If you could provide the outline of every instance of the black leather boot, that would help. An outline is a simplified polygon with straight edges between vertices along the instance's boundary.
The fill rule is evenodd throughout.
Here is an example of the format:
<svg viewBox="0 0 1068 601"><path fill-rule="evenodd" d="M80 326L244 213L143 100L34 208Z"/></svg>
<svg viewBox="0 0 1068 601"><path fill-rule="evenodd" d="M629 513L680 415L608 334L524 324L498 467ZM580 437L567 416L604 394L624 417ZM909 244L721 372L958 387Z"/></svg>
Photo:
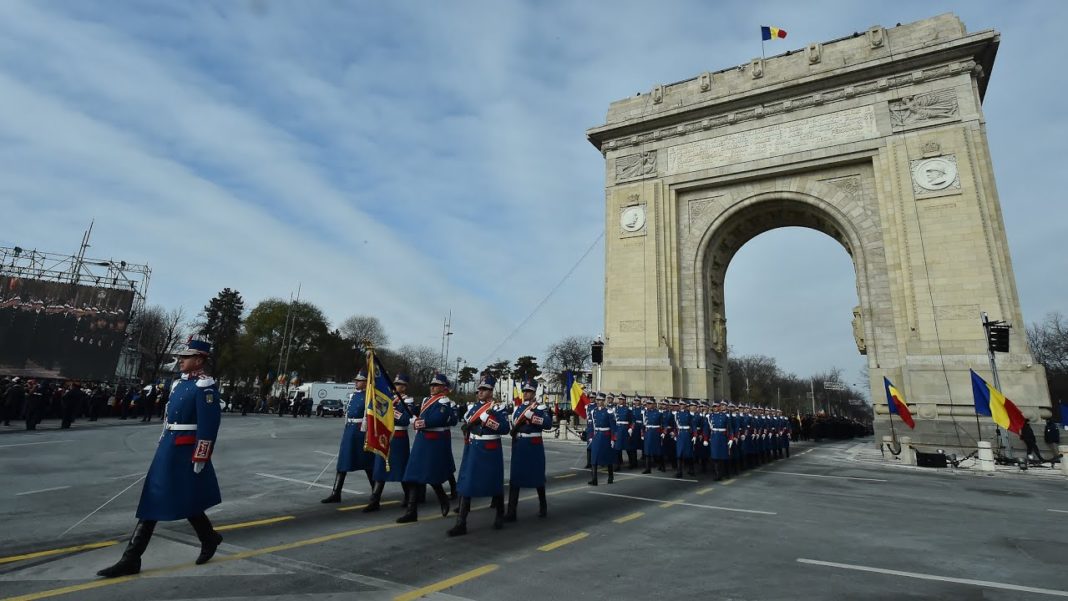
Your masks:
<svg viewBox="0 0 1068 601"><path fill-rule="evenodd" d="M415 484L415 499L416 503L421 504L426 502L426 491L427 487L426 484Z"/></svg>
<svg viewBox="0 0 1068 601"><path fill-rule="evenodd" d="M436 484L432 486L439 502L442 517L445 517L449 515L451 507L449 498L441 484Z"/></svg>
<svg viewBox="0 0 1068 601"><path fill-rule="evenodd" d="M223 539L222 535L215 531L208 517L203 513L187 519L193 527L201 543L201 551L195 562L198 565L204 564L212 558Z"/></svg>
<svg viewBox="0 0 1068 601"><path fill-rule="evenodd" d="M457 499L457 493L456 491L457 483L456 479L454 475L449 475L448 482L450 491L449 495L449 499L453 500Z"/></svg>
<svg viewBox="0 0 1068 601"><path fill-rule="evenodd" d="M598 486L598 466L594 465L591 469L591 480L587 483L592 486Z"/></svg>
<svg viewBox="0 0 1068 601"><path fill-rule="evenodd" d="M650 474L651 472L652 460L650 456L645 456L645 469L640 473L645 474Z"/></svg>
<svg viewBox="0 0 1068 601"><path fill-rule="evenodd" d="M509 489L509 494L507 510L504 516L504 521L509 522L513 522L517 521L517 515L516 517L519 492L519 487L510 484Z"/></svg>
<svg viewBox="0 0 1068 601"><path fill-rule="evenodd" d="M371 498L368 504L362 510L363 513L368 513L376 511L380 509L380 502L384 487L385 482L375 482L372 489Z"/></svg>
<svg viewBox="0 0 1068 601"><path fill-rule="evenodd" d="M663 472L667 471L666 470L664 455L660 455L662 456L659 456L658 465L658 471Z"/></svg>
<svg viewBox="0 0 1068 601"><path fill-rule="evenodd" d="M590 469L592 464L591 463L591 453L590 449L587 448L586 452L586 456L587 460L584 469Z"/></svg>
<svg viewBox="0 0 1068 601"><path fill-rule="evenodd" d="M405 514L396 519L396 523L403 523L416 522L418 519L418 510L417 493L416 488L422 485L418 484L403 482L402 486L405 492L406 506Z"/></svg>
<svg viewBox="0 0 1068 601"><path fill-rule="evenodd" d="M546 491L544 486L542 486L537 488L537 491L539 503L539 508L538 517L543 518L547 516L547 504Z"/></svg>
<svg viewBox="0 0 1068 601"><path fill-rule="evenodd" d="M321 503L339 503L341 499L341 493L347 473L345 472L336 472L335 479L332 490L332 493L327 497L321 500Z"/></svg>
<svg viewBox="0 0 1068 601"><path fill-rule="evenodd" d="M142 555L146 549L153 533L157 521L143 520L137 523L126 549L118 562L107 568L98 571L97 575L106 578L113 578L140 573Z"/></svg>
<svg viewBox="0 0 1068 601"><path fill-rule="evenodd" d="M467 532L467 518L470 511L470 505L471 501L470 497L460 497L459 511L455 525L447 531L447 535L451 537L465 535Z"/></svg>
<svg viewBox="0 0 1068 601"><path fill-rule="evenodd" d="M497 502L495 517L493 523L493 529L498 530L502 529L504 525L504 511L505 513L503 495L498 495L494 497Z"/></svg>
<svg viewBox="0 0 1068 601"><path fill-rule="evenodd" d="M607 466L608 472L608 476L607 483L611 485L614 481L614 473L613 468L611 465Z"/></svg>

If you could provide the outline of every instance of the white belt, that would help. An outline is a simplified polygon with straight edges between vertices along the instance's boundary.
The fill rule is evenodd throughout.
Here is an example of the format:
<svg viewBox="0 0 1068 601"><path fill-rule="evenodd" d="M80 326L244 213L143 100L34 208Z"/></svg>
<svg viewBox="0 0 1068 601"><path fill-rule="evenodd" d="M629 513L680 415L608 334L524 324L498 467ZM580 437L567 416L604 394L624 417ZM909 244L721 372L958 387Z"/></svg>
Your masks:
<svg viewBox="0 0 1068 601"><path fill-rule="evenodd" d="M597 428L593 428L597 431L610 431L611 428L605 427L595 427Z"/></svg>
<svg viewBox="0 0 1068 601"><path fill-rule="evenodd" d="M690 426L679 426L677 427L681 430L686 430L690 429Z"/></svg>
<svg viewBox="0 0 1068 601"><path fill-rule="evenodd" d="M364 418L347 418L347 423L354 424L360 424L364 422Z"/></svg>
<svg viewBox="0 0 1068 601"><path fill-rule="evenodd" d="M536 432L534 433L518 433L517 436L523 438L542 438L542 433L538 433Z"/></svg>
<svg viewBox="0 0 1068 601"><path fill-rule="evenodd" d="M183 431L195 431L197 428L197 424L181 424L165 423L164 427L166 430Z"/></svg>
<svg viewBox="0 0 1068 601"><path fill-rule="evenodd" d="M449 431L449 427L437 427L435 428L423 428L422 431L427 432L445 432Z"/></svg>
<svg viewBox="0 0 1068 601"><path fill-rule="evenodd" d="M630 422L628 421L621 421L617 422L617 425L630 425Z"/></svg>
<svg viewBox="0 0 1068 601"><path fill-rule="evenodd" d="M469 438L472 440L500 440L502 436L498 435L471 435Z"/></svg>
<svg viewBox="0 0 1068 601"><path fill-rule="evenodd" d="M711 430L714 432L725 432L726 430L726 428L712 428Z"/></svg>
<svg viewBox="0 0 1068 601"><path fill-rule="evenodd" d="M647 425L644 427L652 429L658 429L662 427L659 425Z"/></svg>

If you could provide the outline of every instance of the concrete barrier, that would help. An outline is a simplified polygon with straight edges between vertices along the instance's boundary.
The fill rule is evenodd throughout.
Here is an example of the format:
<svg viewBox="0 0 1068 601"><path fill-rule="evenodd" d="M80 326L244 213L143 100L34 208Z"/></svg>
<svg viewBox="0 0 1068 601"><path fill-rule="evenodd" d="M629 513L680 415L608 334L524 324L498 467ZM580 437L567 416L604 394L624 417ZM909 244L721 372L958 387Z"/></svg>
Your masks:
<svg viewBox="0 0 1068 601"><path fill-rule="evenodd" d="M978 457L977 466L980 471L991 472L995 471L995 464L991 444L985 441L980 441L978 444Z"/></svg>
<svg viewBox="0 0 1068 601"><path fill-rule="evenodd" d="M905 436L900 437L901 451L901 455L903 462L907 465L916 465L916 458L915 451L911 445L911 437Z"/></svg>
<svg viewBox="0 0 1068 601"><path fill-rule="evenodd" d="M1059 445L1058 449L1060 456L1060 463L1059 463L1062 473L1068 476L1068 445Z"/></svg>

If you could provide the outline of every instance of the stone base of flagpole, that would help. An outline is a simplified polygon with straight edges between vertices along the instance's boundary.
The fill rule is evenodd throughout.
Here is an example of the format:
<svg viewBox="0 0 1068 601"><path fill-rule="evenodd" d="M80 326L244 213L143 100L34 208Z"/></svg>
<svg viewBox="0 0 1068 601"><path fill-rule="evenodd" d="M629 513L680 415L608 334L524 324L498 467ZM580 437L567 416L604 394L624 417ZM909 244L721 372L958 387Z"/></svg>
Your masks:
<svg viewBox="0 0 1068 601"><path fill-rule="evenodd" d="M991 472L995 471L995 464L992 449L990 442L984 441L978 441L978 459L977 464L979 471Z"/></svg>
<svg viewBox="0 0 1068 601"><path fill-rule="evenodd" d="M1060 457L1060 468L1063 474L1068 475L1068 445L1058 445L1058 449Z"/></svg>
<svg viewBox="0 0 1068 601"><path fill-rule="evenodd" d="M905 436L900 437L901 455L903 462L907 465L916 465L916 458L915 451L911 445L911 437Z"/></svg>

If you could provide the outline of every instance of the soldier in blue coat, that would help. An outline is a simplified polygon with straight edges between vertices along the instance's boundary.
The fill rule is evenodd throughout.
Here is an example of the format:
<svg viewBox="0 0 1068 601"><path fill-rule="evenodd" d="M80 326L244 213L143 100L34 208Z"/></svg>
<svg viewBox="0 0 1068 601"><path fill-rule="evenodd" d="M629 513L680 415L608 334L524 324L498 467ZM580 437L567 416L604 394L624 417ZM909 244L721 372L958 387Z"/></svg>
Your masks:
<svg viewBox="0 0 1068 601"><path fill-rule="evenodd" d="M726 404L722 401L718 401L714 410L708 417L710 429L710 454L713 465L714 479L718 481L728 476L726 464L729 459L729 443L733 436Z"/></svg>
<svg viewBox="0 0 1068 601"><path fill-rule="evenodd" d="M629 468L634 469L638 467L639 463L638 451L641 450L644 456L642 438L644 423L642 416L642 409L640 405L640 397L636 396L629 398L629 411L632 421L628 440L627 449Z"/></svg>
<svg viewBox="0 0 1068 601"><path fill-rule="evenodd" d="M615 453L612 448L612 437L616 425L614 412L607 408L607 395L598 395L597 407L588 409L588 417L593 433L591 445L591 467L592 477L588 484L598 486L598 466L605 466L608 471L608 484L614 483L614 476L613 467L615 463Z"/></svg>
<svg viewBox="0 0 1068 601"><path fill-rule="evenodd" d="M610 405L614 413L616 424L613 431L612 447L616 454L616 470L621 470L623 467L623 452L628 448L630 432L632 428L632 415L627 403L627 396L621 393L614 396L614 406Z"/></svg>
<svg viewBox="0 0 1068 601"><path fill-rule="evenodd" d="M423 401L412 424L416 432L402 482L405 493L406 513L395 521L399 523L415 522L418 518L417 488L430 484L437 496L443 518L448 515L450 508L449 498L441 484L449 479L455 469L452 454L450 427L456 425L457 420L452 401L448 398L449 382L445 375L437 373L430 382L431 396Z"/></svg>
<svg viewBox="0 0 1068 601"><path fill-rule="evenodd" d="M663 407L661 414L661 422L664 433L662 451L665 461L672 466L675 470L678 464L676 449L677 432L674 418L678 411L678 404L676 399L670 398L664 400Z"/></svg>
<svg viewBox="0 0 1068 601"><path fill-rule="evenodd" d="M493 497L495 512L493 529L502 529L504 521L504 502L503 497L504 481L503 453L501 436L509 432L508 411L494 402L493 392L496 381L492 375L484 374L478 386L476 400L466 412L462 426L465 430L465 451L460 467L457 487L460 498L459 511L456 524L447 531L448 536L459 536L467 533L467 519L473 497Z"/></svg>
<svg viewBox="0 0 1068 601"><path fill-rule="evenodd" d="M335 480L330 495L320 501L324 503L338 503L341 499L341 492L348 472L360 470L364 471L370 485L374 485L372 474L374 463L374 454L364 450L366 433L365 415L367 375L362 369L355 378L355 392L350 394L345 425L341 439L336 468Z"/></svg>
<svg viewBox="0 0 1068 601"><path fill-rule="evenodd" d="M708 405L707 401L701 400L697 400L693 409L694 423L694 456L695 464L700 465L701 473L707 473L710 456L710 426L708 420Z"/></svg>
<svg viewBox="0 0 1068 601"><path fill-rule="evenodd" d="M742 449L742 435L743 437L742 423L738 405L733 402L728 402L728 410L729 430L732 434L728 441L729 456L728 467L728 472L733 472L734 476L740 474L741 469Z"/></svg>
<svg viewBox="0 0 1068 601"><path fill-rule="evenodd" d="M600 399L605 397L605 392L596 392L591 397L592 403L586 409L587 415L585 427L581 438L586 442L586 464L583 469L589 469L592 467L591 460L591 451L594 438L594 433L593 422L590 416L596 407L596 402Z"/></svg>
<svg viewBox="0 0 1068 601"><path fill-rule="evenodd" d="M193 527L201 543L201 551L195 562L201 565L211 559L222 540L205 514L205 510L221 502L221 495L211 459L221 420L218 392L213 379L205 373L209 361L211 346L207 341L190 339L185 349L179 353L179 366L183 376L174 382L167 407L164 428L144 484L136 515L139 520L119 562L98 572L100 576L111 578L139 573L142 555L147 547L157 522L187 519Z"/></svg>
<svg viewBox="0 0 1068 601"><path fill-rule="evenodd" d="M678 465L675 477L680 479L683 474L683 466L686 465L689 475L695 475L693 462L694 454L694 432L695 418L690 409L694 406L689 403L680 406L680 410L675 415L675 427L677 431L676 450Z"/></svg>
<svg viewBox="0 0 1068 601"><path fill-rule="evenodd" d="M656 407L655 399L647 396L644 400L644 409L640 412L643 426L643 435L642 439L645 468L642 473L651 474L654 458L656 460L660 471L665 471L662 449L664 432L662 425L662 415Z"/></svg>
<svg viewBox="0 0 1068 601"><path fill-rule="evenodd" d="M510 471L508 506L504 518L506 522L515 522L520 488L536 488L539 502L538 517L547 517L547 504L545 487L546 479L545 473L546 465L545 452L543 444L543 433L553 428L553 417L547 406L536 401L537 383L528 380L522 387L523 400L513 411L511 433L513 438Z"/></svg>
<svg viewBox="0 0 1068 601"><path fill-rule="evenodd" d="M390 442L388 472L386 462L382 457L375 455L373 474L374 483L371 500L362 511L367 513L379 510L385 482L402 482L410 453L408 430L411 419L414 414L414 400L406 395L409 382L406 375L398 374L393 380L395 395L393 399L394 423L394 432Z"/></svg>

